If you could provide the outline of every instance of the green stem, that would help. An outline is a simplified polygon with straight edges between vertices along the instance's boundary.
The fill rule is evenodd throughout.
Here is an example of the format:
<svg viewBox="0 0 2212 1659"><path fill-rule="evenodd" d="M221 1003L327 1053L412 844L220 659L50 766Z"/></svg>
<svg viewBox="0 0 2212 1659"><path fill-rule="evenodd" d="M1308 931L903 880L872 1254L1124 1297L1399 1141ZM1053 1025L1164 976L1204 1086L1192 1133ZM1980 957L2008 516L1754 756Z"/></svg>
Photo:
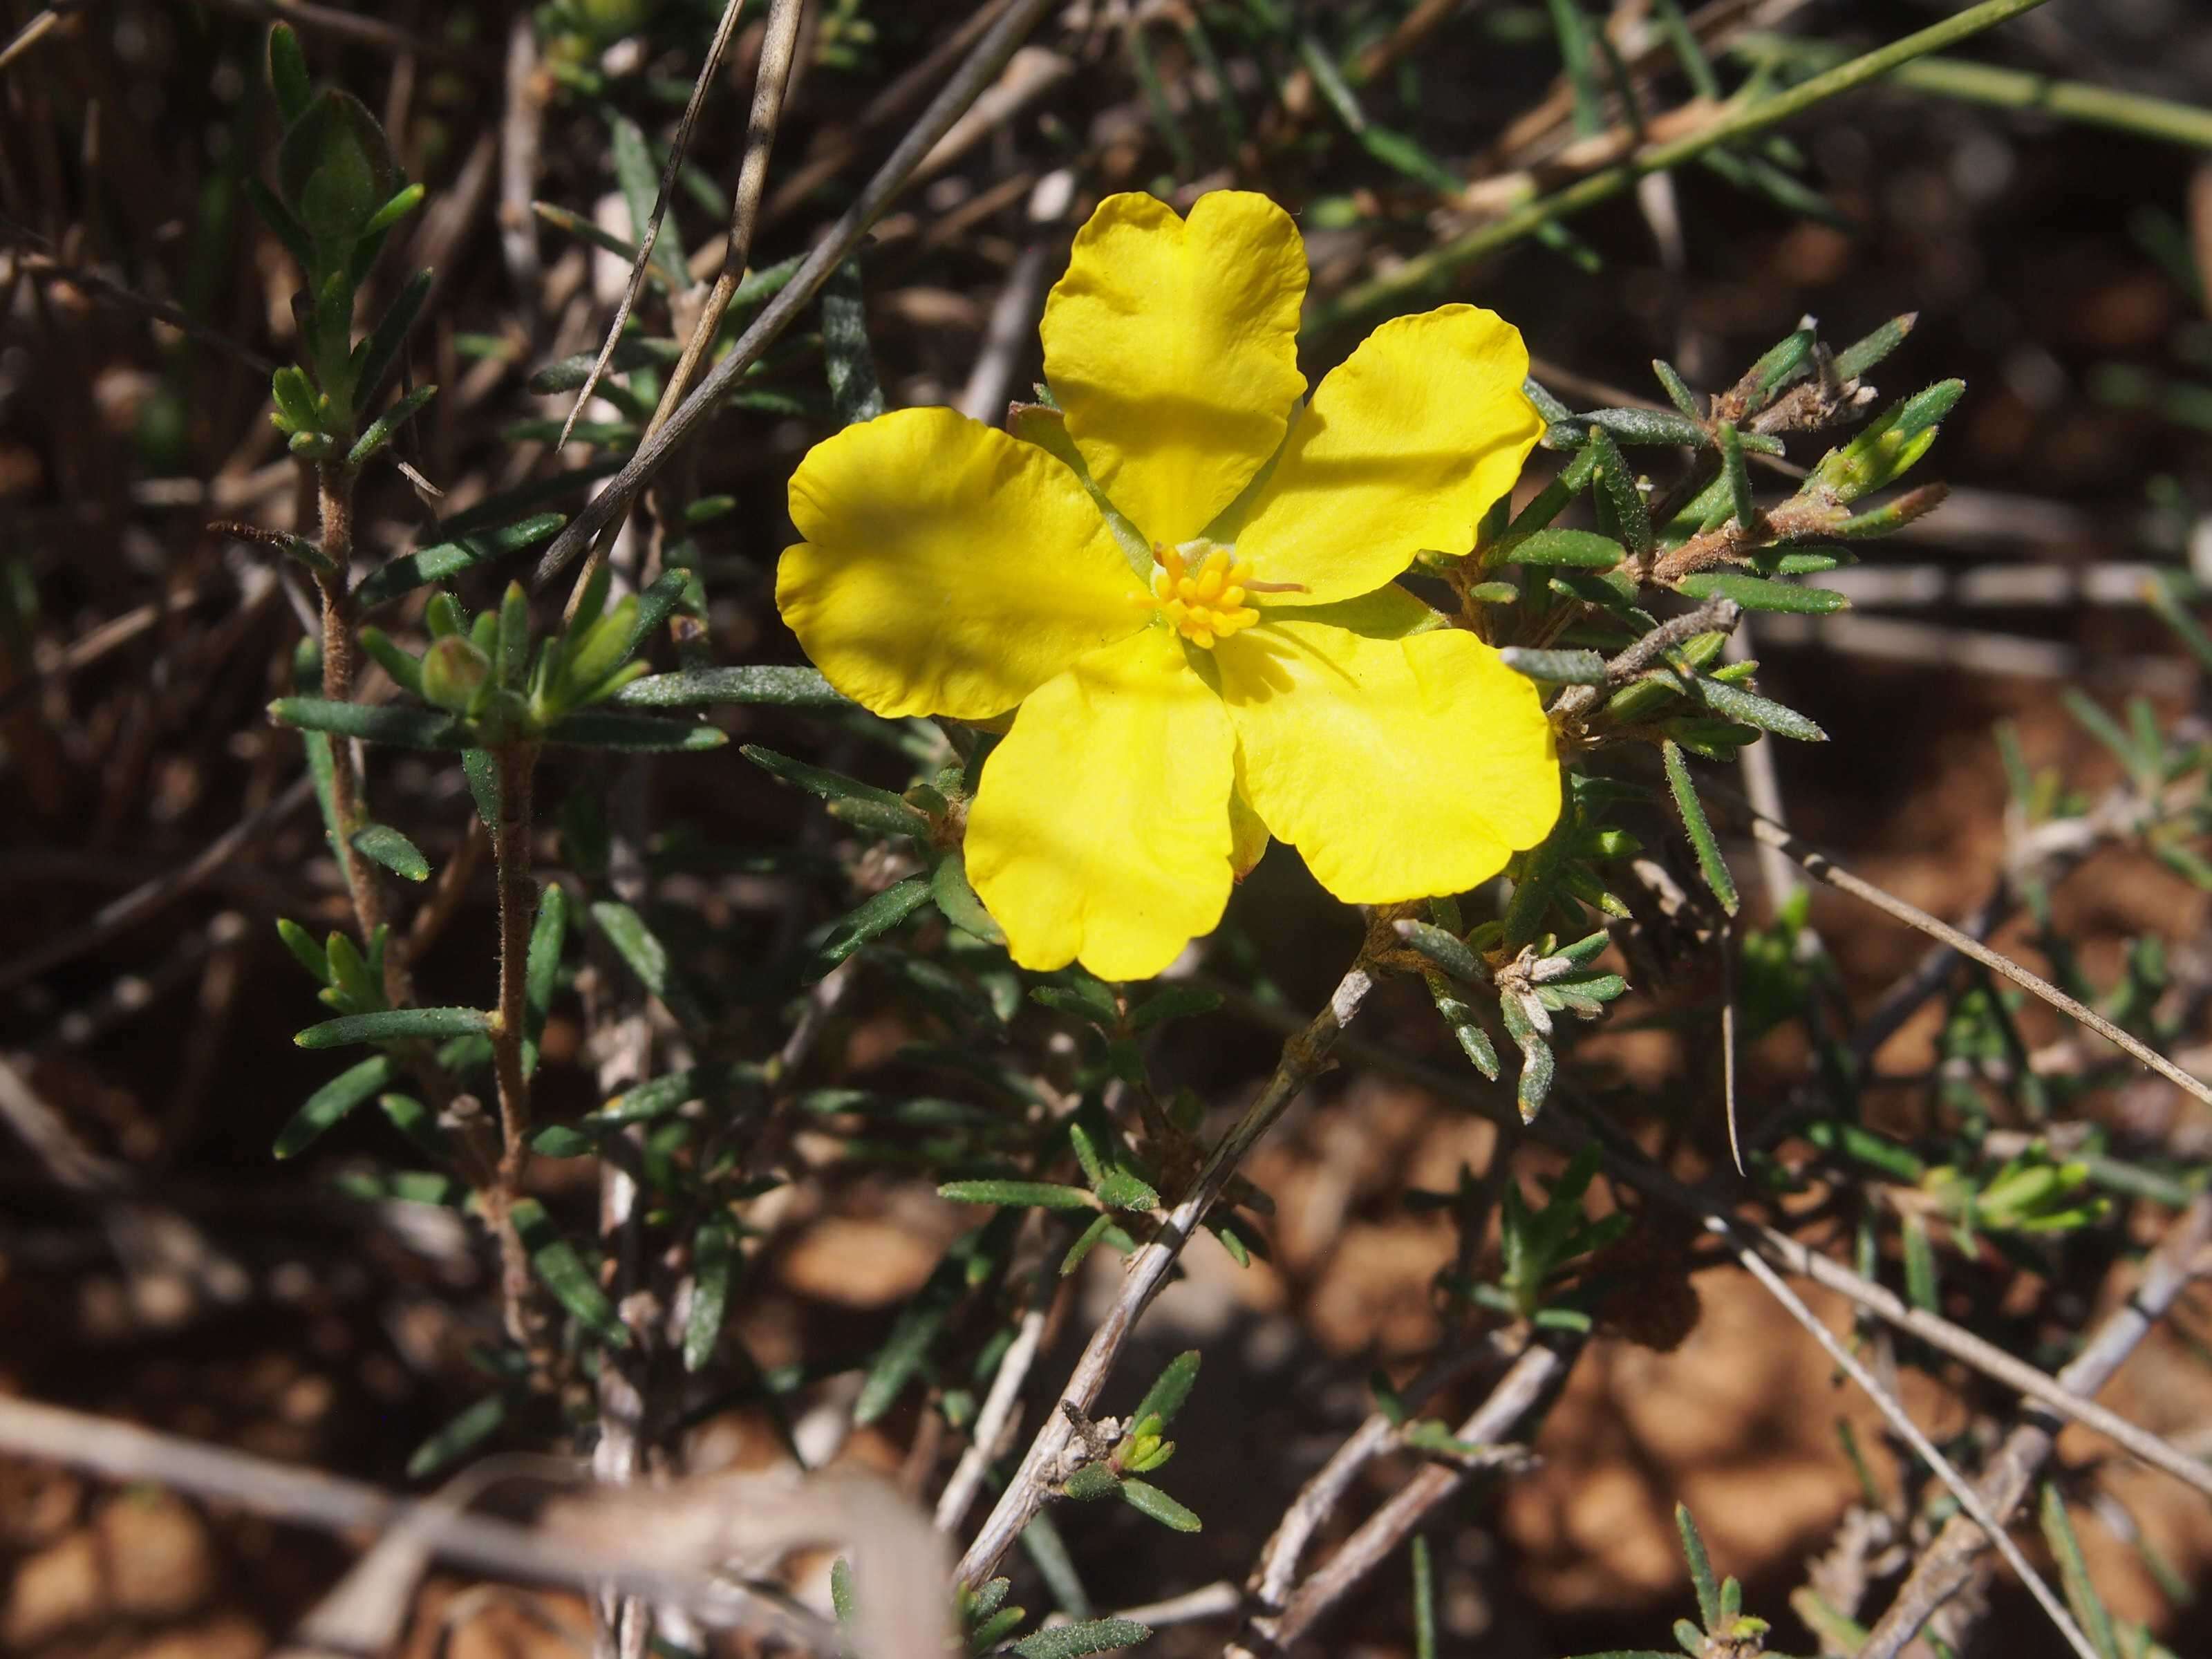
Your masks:
<svg viewBox="0 0 2212 1659"><path fill-rule="evenodd" d="M1900 66L1891 76L1896 84L1915 91L2016 111L2033 112L2196 148L2212 149L2212 110L2117 89L1955 58L1927 58ZM1845 52L1826 43L1771 34L1753 34L1735 42L1734 53L1749 61L1801 70L1823 70L1844 60Z"/></svg>
<svg viewBox="0 0 2212 1659"><path fill-rule="evenodd" d="M1749 105L1727 107L1711 124L1677 140L1648 147L1625 161L1546 197L1526 203L1503 216L1411 259L1318 309L1301 331L1310 337L1389 305L1462 266L1542 228L1630 190L1641 177L1673 168L1714 148L1761 133L1826 100L2042 4L2045 0L1985 0L1956 15L1801 82L1787 91Z"/></svg>

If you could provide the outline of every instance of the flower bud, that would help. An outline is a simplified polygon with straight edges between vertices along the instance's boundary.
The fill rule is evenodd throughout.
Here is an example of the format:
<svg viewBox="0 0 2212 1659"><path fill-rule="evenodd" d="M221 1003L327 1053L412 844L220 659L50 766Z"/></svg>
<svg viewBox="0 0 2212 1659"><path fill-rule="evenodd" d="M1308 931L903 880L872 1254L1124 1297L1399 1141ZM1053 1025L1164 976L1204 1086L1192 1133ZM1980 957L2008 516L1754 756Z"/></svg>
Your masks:
<svg viewBox="0 0 2212 1659"><path fill-rule="evenodd" d="M465 712L492 672L489 659L470 641L458 635L448 635L434 641L423 656L422 665L422 693L427 702L457 713Z"/></svg>

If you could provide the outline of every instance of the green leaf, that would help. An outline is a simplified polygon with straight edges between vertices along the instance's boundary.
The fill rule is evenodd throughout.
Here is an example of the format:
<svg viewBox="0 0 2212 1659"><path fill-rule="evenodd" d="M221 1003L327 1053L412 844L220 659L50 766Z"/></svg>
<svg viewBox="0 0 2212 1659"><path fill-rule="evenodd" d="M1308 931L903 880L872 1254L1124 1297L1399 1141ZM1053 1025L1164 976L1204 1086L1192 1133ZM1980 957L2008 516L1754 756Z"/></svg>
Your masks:
<svg viewBox="0 0 2212 1659"><path fill-rule="evenodd" d="M1160 1206L1162 1201L1159 1194L1152 1187L1126 1169L1116 1168L1105 1170L1096 1184L1095 1192L1099 1200L1113 1210L1148 1212Z"/></svg>
<svg viewBox="0 0 2212 1659"><path fill-rule="evenodd" d="M1641 447L1707 447L1712 441L1699 418L1666 410L1631 408L1595 410L1573 416L1566 423L1561 447L1576 447L1588 441L1588 430L1593 426L1602 429L1618 443Z"/></svg>
<svg viewBox="0 0 2212 1659"><path fill-rule="evenodd" d="M1701 599L1727 598L1749 610L1802 614L1828 614L1849 609L1850 600L1841 592L1730 572L1703 572L1681 578L1674 584L1676 591L1686 596Z"/></svg>
<svg viewBox="0 0 2212 1659"><path fill-rule="evenodd" d="M1635 477L1610 434L1601 427L1592 427L1588 445L1596 459L1596 476L1601 500L1610 507L1610 515L1620 540L1631 554L1640 556L1649 553L1655 544L1649 511Z"/></svg>
<svg viewBox="0 0 2212 1659"><path fill-rule="evenodd" d="M1187 1402L1200 1370L1201 1353L1191 1349L1177 1354L1162 1370L1130 1417L1133 1423L1140 1423L1149 1417L1158 1416L1163 1426L1171 1424Z"/></svg>
<svg viewBox="0 0 2212 1659"><path fill-rule="evenodd" d="M404 1468L410 1480L422 1480L459 1461L495 1434L509 1415L513 1400L505 1394L494 1394L471 1405L438 1430L412 1453Z"/></svg>
<svg viewBox="0 0 2212 1659"><path fill-rule="evenodd" d="M2059 1566L2066 1600L2078 1624L2101 1659L2119 1659L2119 1650L2111 1613L2096 1589L2062 1496L2055 1484L2045 1481L2041 1491L2039 1518L2046 1540Z"/></svg>
<svg viewBox="0 0 2212 1659"><path fill-rule="evenodd" d="M567 930L568 899L565 890L557 883L549 882L542 887L526 952L526 999L535 1034L547 1016L555 990Z"/></svg>
<svg viewBox="0 0 2212 1659"><path fill-rule="evenodd" d="M1701 401L1672 365L1662 360L1654 359L1651 365L1654 374L1676 409L1688 420L1701 424L1706 417Z"/></svg>
<svg viewBox="0 0 2212 1659"><path fill-rule="evenodd" d="M1705 706L1728 720L1800 741L1825 742L1827 737L1821 727L1801 714L1771 700L1713 679L1699 678L1692 682L1693 692Z"/></svg>
<svg viewBox="0 0 2212 1659"><path fill-rule="evenodd" d="M1423 975L1437 1011L1451 1030L1463 1053L1486 1079L1495 1082L1500 1074L1499 1060L1492 1040L1477 1021L1473 1010L1440 972L1431 970Z"/></svg>
<svg viewBox="0 0 2212 1659"><path fill-rule="evenodd" d="M357 354L354 392L356 403L364 404L375 396L404 343L433 285L434 274L428 270L416 271L404 284Z"/></svg>
<svg viewBox="0 0 2212 1659"><path fill-rule="evenodd" d="M862 1426L872 1422L887 1412L916 1370L950 1316L954 1300L940 1276L906 1306L872 1364L854 1408L854 1421Z"/></svg>
<svg viewBox="0 0 2212 1659"><path fill-rule="evenodd" d="M697 1031L710 1024L682 976L672 969L671 955L641 915L629 905L615 901L599 901L591 904L588 911L596 927L647 991L663 1003L681 1024Z"/></svg>
<svg viewBox="0 0 2212 1659"><path fill-rule="evenodd" d="M334 981L325 948L302 927L287 919L280 918L276 924L281 940L319 984L328 986Z"/></svg>
<svg viewBox="0 0 2212 1659"><path fill-rule="evenodd" d="M759 745L745 744L739 751L748 760L782 781L793 784L848 811L839 814L848 821L927 842L931 828L928 818L899 796L831 771L807 764ZM863 815L854 809L869 809Z"/></svg>
<svg viewBox="0 0 2212 1659"><path fill-rule="evenodd" d="M615 705L638 708L665 708L741 704L811 708L846 708L854 706L812 668L777 666L742 666L688 670L641 678L623 687L610 701Z"/></svg>
<svg viewBox="0 0 2212 1659"><path fill-rule="evenodd" d="M1005 934L973 890L965 874L963 852L957 848L945 854L930 874L930 896L947 921L970 935L993 944L1004 945Z"/></svg>
<svg viewBox="0 0 2212 1659"><path fill-rule="evenodd" d="M1092 1194L1080 1188L1031 1181L984 1179L945 1182L938 1188L939 1196L958 1203L1069 1210L1091 1210L1096 1207Z"/></svg>
<svg viewBox="0 0 2212 1659"><path fill-rule="evenodd" d="M1909 335L1917 320L1917 313L1907 313L1893 319L1837 355L1833 362L1838 377L1846 383L1856 380L1897 349Z"/></svg>
<svg viewBox="0 0 2212 1659"><path fill-rule="evenodd" d="M713 1359L728 1308L731 1289L741 1259L737 1249L735 1229L726 1216L716 1215L702 1223L693 1238L693 1291L683 1344L684 1370L690 1375L702 1371Z"/></svg>
<svg viewBox="0 0 2212 1659"><path fill-rule="evenodd" d="M274 1142L273 1155L281 1160L295 1155L340 1120L382 1089L393 1076L393 1061L381 1055L361 1061L317 1090L287 1123Z"/></svg>
<svg viewBox="0 0 2212 1659"><path fill-rule="evenodd" d="M885 412L886 404L878 383L868 336L859 258L856 254L841 263L824 283L821 295L823 353L833 404L840 420L847 425L872 419Z"/></svg>
<svg viewBox="0 0 2212 1659"><path fill-rule="evenodd" d="M566 514L543 512L498 530L477 532L398 556L372 573L360 586L355 597L363 609L381 605L429 583L451 580L479 566L529 547L553 535L567 523Z"/></svg>
<svg viewBox="0 0 2212 1659"><path fill-rule="evenodd" d="M1662 744L1662 756L1668 784L1705 883L1729 915L1735 915L1740 905L1736 887L1698 796L1680 746L1670 738Z"/></svg>
<svg viewBox="0 0 2212 1659"><path fill-rule="evenodd" d="M1708 1632L1717 1632L1723 1624L1720 1594L1702 1536L1686 1504L1677 1502L1674 1516L1701 1617Z"/></svg>
<svg viewBox="0 0 2212 1659"><path fill-rule="evenodd" d="M418 883L428 879L430 869L423 854L407 836L395 828L373 822L355 833L350 840L356 850L406 880Z"/></svg>
<svg viewBox="0 0 2212 1659"><path fill-rule="evenodd" d="M1401 918L1394 923L1395 931L1403 941L1451 977L1464 982L1481 983L1489 978L1479 957L1464 941L1448 929L1410 918Z"/></svg>
<svg viewBox="0 0 2212 1659"><path fill-rule="evenodd" d="M818 978L872 940L901 924L931 897L928 879L917 876L907 878L871 898L843 917L830 933L816 953L811 976Z"/></svg>
<svg viewBox="0 0 2212 1659"><path fill-rule="evenodd" d="M305 112L313 99L313 89L303 52L296 33L289 24L279 22L271 27L267 45L269 80L283 123L288 125Z"/></svg>
<svg viewBox="0 0 2212 1659"><path fill-rule="evenodd" d="M659 175L641 128L631 118L609 110L607 119L611 136L610 153L617 184L626 201L634 240L641 246L653 222L655 204L661 193ZM662 213L655 236L652 264L678 294L691 285L674 216L672 210Z"/></svg>
<svg viewBox="0 0 2212 1659"><path fill-rule="evenodd" d="M316 697L288 697L274 700L268 707L272 720L306 732L318 732L418 750L457 750L468 746L465 728L456 717L441 711L341 702Z"/></svg>
<svg viewBox="0 0 2212 1659"><path fill-rule="evenodd" d="M1747 531L1754 528L1760 520L1743 455L1743 447L1735 422L1723 420L1717 428L1718 446L1722 455L1723 472L1729 484L1733 512L1736 523Z"/></svg>
<svg viewBox="0 0 2212 1659"><path fill-rule="evenodd" d="M1548 650L1507 646L1498 653L1506 666L1529 678L1541 683L1600 686L1607 684L1607 662L1597 652L1587 650Z"/></svg>
<svg viewBox="0 0 2212 1659"><path fill-rule="evenodd" d="M1538 530L1508 546L1498 562L1540 566L1608 569L1620 564L1626 555L1621 543L1594 532L1573 529L1554 528Z"/></svg>
<svg viewBox="0 0 2212 1659"><path fill-rule="evenodd" d="M440 1039L488 1032L489 1018L483 1012L462 1006L388 1010L346 1016L319 1024L296 1033L293 1042L302 1048L322 1049L356 1043L418 1039Z"/></svg>
<svg viewBox="0 0 2212 1659"><path fill-rule="evenodd" d="M1121 1481L1118 1493L1124 1501L1146 1516L1180 1533L1196 1534L1203 1529L1200 1516L1166 1493L1144 1481L1132 1479Z"/></svg>
<svg viewBox="0 0 2212 1659"><path fill-rule="evenodd" d="M1040 1631L1014 1644L1012 1651L1024 1659L1073 1659L1131 1646L1149 1638L1152 1628L1127 1619L1109 1618L1067 1624Z"/></svg>
<svg viewBox="0 0 2212 1659"><path fill-rule="evenodd" d="M658 718L613 708L589 708L567 714L545 733L544 741L556 745L635 752L706 752L726 746L729 733L714 726Z"/></svg>
<svg viewBox="0 0 2212 1659"><path fill-rule="evenodd" d="M390 443L400 428L436 395L439 387L432 384L412 388L365 429L349 451L345 464L356 469L366 464Z"/></svg>
<svg viewBox="0 0 2212 1659"><path fill-rule="evenodd" d="M555 1297L581 1326L610 1346L626 1349L631 1343L630 1333L621 1322L613 1306L574 1246L562 1235L540 1202L532 1198L515 1201L510 1215L528 1255L534 1273Z"/></svg>
<svg viewBox="0 0 2212 1659"><path fill-rule="evenodd" d="M834 1613L841 1626L850 1626L857 1616L857 1602L852 1568L848 1559L841 1556L833 1562L830 1578L831 1595Z"/></svg>

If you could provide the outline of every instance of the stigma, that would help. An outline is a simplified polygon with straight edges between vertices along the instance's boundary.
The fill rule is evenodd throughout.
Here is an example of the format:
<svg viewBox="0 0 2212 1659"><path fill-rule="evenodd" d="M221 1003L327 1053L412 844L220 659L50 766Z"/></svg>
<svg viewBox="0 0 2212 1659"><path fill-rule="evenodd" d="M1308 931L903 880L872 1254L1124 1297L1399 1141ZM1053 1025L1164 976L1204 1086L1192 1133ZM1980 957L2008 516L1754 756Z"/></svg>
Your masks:
<svg viewBox="0 0 2212 1659"><path fill-rule="evenodd" d="M1237 558L1233 549L1199 538L1174 547L1155 543L1150 598L1145 602L1162 615L1182 638L1202 648L1212 648L1218 641L1259 622L1261 613L1247 601L1255 591L1270 591L1273 585L1255 583L1252 564Z"/></svg>

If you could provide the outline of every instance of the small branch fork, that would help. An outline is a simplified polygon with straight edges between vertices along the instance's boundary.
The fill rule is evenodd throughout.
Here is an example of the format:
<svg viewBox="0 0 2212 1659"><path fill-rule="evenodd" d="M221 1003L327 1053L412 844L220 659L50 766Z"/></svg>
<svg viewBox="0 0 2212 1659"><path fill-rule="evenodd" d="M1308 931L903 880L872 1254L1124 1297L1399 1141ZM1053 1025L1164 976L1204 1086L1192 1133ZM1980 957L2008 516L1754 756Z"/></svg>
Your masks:
<svg viewBox="0 0 2212 1659"><path fill-rule="evenodd" d="M1114 1305L1091 1337L1054 1407L1050 1410L1017 1473L959 1564L956 1577L971 1587L980 1587L1069 1471L1064 1466L1077 1421L1088 1421L1140 1316L1166 1283L1176 1261L1244 1158L1303 1089L1322 1072L1339 1036L1358 1014L1374 984L1369 964L1376 940L1371 933L1369 945L1341 979L1325 1009L1285 1042L1274 1072L1257 1098L1212 1153L1189 1191L1130 1262Z"/></svg>
<svg viewBox="0 0 2212 1659"><path fill-rule="evenodd" d="M1224 1659L1259 1659L1267 1653L1287 1651L1307 1636L1320 1619L1404 1541L1433 1510L1460 1492L1479 1468L1431 1462L1362 1524L1289 1600L1279 1613L1262 1613L1249 1620L1245 1632L1224 1650ZM1510 1440L1519 1426L1547 1408L1581 1352L1581 1338L1569 1336L1529 1340L1481 1405L1453 1431L1455 1438L1485 1446ZM1255 1578L1268 1574L1276 1547L1273 1540ZM1249 1585L1255 1597L1265 1598L1262 1585Z"/></svg>

